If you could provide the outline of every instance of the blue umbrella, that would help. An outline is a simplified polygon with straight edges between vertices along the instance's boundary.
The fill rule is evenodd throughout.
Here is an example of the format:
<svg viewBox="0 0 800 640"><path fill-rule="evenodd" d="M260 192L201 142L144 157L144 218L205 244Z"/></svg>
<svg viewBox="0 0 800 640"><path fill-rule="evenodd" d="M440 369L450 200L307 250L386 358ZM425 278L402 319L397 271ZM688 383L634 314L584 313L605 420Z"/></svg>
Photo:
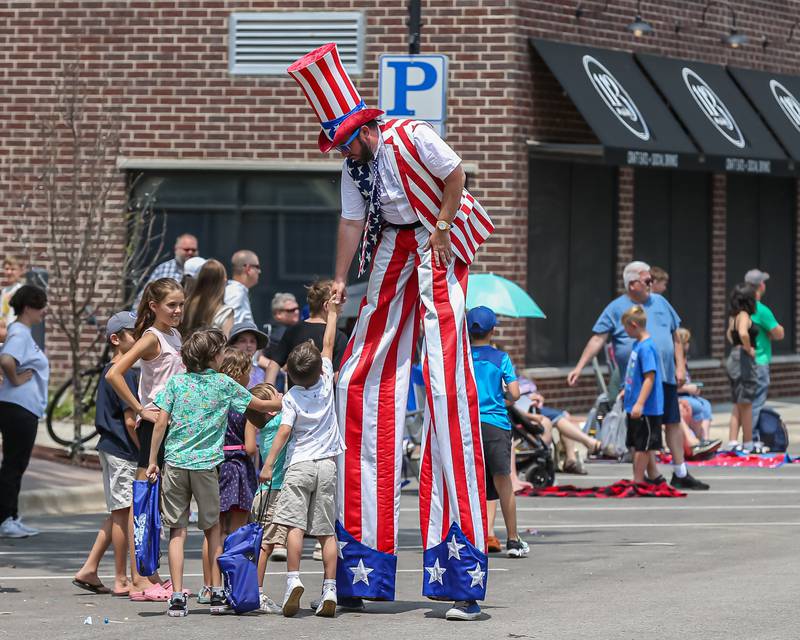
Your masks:
<svg viewBox="0 0 800 640"><path fill-rule="evenodd" d="M480 306L485 306L493 310L496 314L511 317L546 318L545 314L527 292L513 282L494 274L475 274L469 276L466 305L468 309Z"/></svg>

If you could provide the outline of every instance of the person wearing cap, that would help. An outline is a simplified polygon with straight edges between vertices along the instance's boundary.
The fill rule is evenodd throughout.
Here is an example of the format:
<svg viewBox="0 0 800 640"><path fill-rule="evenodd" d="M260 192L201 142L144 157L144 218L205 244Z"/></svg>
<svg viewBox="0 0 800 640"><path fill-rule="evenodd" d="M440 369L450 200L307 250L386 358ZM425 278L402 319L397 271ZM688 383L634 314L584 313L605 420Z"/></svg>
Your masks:
<svg viewBox="0 0 800 640"><path fill-rule="evenodd" d="M772 357L772 341L779 341L784 339L785 332L783 327L779 324L770 308L761 301L766 291L766 282L769 278L769 274L758 269L751 269L745 275L744 282L753 287L756 301L755 312L751 317L752 323L758 330L755 342L755 360L757 380L757 392L752 404L752 421L754 433L757 433L759 416L767 398L770 381L770 364Z"/></svg>
<svg viewBox="0 0 800 640"><path fill-rule="evenodd" d="M139 444L135 429L135 414L116 393L105 378L108 369L132 348L135 342L133 332L137 315L129 311L120 311L111 316L106 325L106 338L112 348L113 356L101 375L97 391L95 422L99 436L97 449L101 467L106 504L109 514L101 526L94 544L83 565L74 576L73 583L76 587L96 594L111 593L116 596L128 596L131 590L149 588L150 582L137 574L134 545L130 529L132 522L130 510L138 457ZM98 566L109 546L113 546L115 562L114 584L111 590L103 584L98 575ZM130 392L136 396L138 384L137 376L134 369L130 369L123 375ZM128 557L130 557L131 579L127 574Z"/></svg>
<svg viewBox="0 0 800 640"><path fill-rule="evenodd" d="M265 370L257 365L257 361L256 354L267 346L268 338L266 334L258 329L254 323L250 320L247 320L233 325L228 341L228 345L245 352L253 359L253 365L250 374L248 389L265 381Z"/></svg>
<svg viewBox="0 0 800 640"><path fill-rule="evenodd" d="M488 502L488 521L493 524L498 499L499 500L507 533L506 551L507 557L520 558L528 555L529 547L518 535L516 517L516 505L511 474L512 432L506 404L516 402L520 396L520 389L511 359L508 354L496 348L491 344L497 322L496 314L486 306L479 306L468 311L467 321L480 408L480 417L486 479L486 498Z"/></svg>
<svg viewBox="0 0 800 640"><path fill-rule="evenodd" d="M344 304L348 272L360 243L358 275L370 272L368 286L339 375L336 398L339 422L343 427L348 450L340 457L338 538L342 568L337 585L341 603L352 597L394 600L399 521L400 461L412 357L421 321L425 342L425 382L428 392L423 431L422 473L419 492L423 558L423 596L457 602L446 614L447 619L473 620L481 616L477 601L485 598L487 570L485 492L477 394L467 344L465 297L469 267L477 250L495 228L479 202L464 189L465 175L460 158L425 121L406 119L380 119L384 112L367 107L344 68L332 42L308 53L286 70L300 86L321 127L317 143L322 154L336 149L343 159L341 186L342 213L339 223L333 292Z"/></svg>
<svg viewBox="0 0 800 640"><path fill-rule="evenodd" d="M180 283L184 290L184 293L187 298L190 295L200 271L208 259L199 256L195 256L187 259L183 266L183 276Z"/></svg>

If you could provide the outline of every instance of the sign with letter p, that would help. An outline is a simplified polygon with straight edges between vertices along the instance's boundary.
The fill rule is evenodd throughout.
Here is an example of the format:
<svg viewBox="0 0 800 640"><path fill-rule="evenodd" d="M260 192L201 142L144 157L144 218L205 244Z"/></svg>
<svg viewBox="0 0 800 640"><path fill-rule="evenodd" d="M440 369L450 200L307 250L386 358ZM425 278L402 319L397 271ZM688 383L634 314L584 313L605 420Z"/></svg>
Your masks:
<svg viewBox="0 0 800 640"><path fill-rule="evenodd" d="M379 108L385 111L388 118L410 118L430 122L443 138L446 116L446 101L448 62L447 55L381 55L380 60L379 91Z"/></svg>

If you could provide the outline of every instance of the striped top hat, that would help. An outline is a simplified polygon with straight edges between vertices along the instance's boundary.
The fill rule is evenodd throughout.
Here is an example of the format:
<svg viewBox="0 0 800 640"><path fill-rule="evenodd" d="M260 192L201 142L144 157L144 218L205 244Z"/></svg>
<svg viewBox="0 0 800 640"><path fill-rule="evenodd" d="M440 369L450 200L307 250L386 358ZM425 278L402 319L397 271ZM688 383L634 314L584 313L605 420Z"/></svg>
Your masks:
<svg viewBox="0 0 800 640"><path fill-rule="evenodd" d="M307 54L292 64L287 71L300 86L306 98L314 110L322 128L318 141L320 150L325 153L339 145L344 144L356 130L364 124L381 116L384 112L377 109L368 109L342 65L335 42L329 43Z"/></svg>

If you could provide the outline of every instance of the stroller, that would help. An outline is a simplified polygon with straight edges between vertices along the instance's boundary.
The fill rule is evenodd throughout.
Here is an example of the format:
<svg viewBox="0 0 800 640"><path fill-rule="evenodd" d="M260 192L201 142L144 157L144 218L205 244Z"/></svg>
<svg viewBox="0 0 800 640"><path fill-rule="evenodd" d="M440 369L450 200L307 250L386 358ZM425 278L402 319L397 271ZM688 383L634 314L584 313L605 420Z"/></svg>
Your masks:
<svg viewBox="0 0 800 640"><path fill-rule="evenodd" d="M509 418L512 424L512 445L515 451L517 472L521 475L536 488L541 488L552 486L555 481L555 463L552 448L543 441L541 437L544 432L543 428L527 419L518 408L512 405L508 409Z"/></svg>

